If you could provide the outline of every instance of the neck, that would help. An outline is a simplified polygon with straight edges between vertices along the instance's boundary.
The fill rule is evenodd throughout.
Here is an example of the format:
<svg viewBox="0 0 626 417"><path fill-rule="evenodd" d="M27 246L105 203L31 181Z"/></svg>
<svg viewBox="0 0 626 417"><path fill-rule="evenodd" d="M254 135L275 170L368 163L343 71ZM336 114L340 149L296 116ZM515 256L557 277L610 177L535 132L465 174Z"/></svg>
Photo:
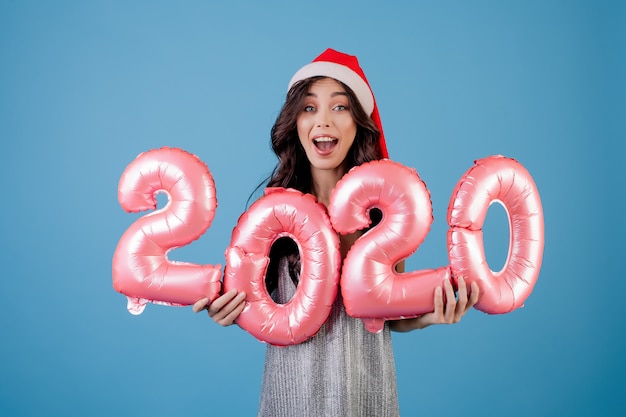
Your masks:
<svg viewBox="0 0 626 417"><path fill-rule="evenodd" d="M345 173L347 171L342 167L338 167L338 168L326 170L312 169L311 173L313 185L312 192L318 200L320 202L326 206L329 205L330 196L337 183Z"/></svg>

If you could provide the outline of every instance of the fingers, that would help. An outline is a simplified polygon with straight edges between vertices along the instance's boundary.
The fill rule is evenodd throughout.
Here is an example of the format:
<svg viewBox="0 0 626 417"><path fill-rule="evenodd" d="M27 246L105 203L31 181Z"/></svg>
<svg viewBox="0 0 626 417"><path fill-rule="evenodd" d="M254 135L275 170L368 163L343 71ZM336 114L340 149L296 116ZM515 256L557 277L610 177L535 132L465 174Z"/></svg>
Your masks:
<svg viewBox="0 0 626 417"><path fill-rule="evenodd" d="M244 308L246 295L244 292L237 293L237 290L233 289L225 293L208 306L208 315L217 323L223 326L228 326L234 323L235 319L240 315Z"/></svg>
<svg viewBox="0 0 626 417"><path fill-rule="evenodd" d="M240 293L234 301L238 301L233 310L224 317L219 319L218 316L213 316L214 321L219 324L223 326L228 326L233 324L237 318L241 313L245 307L245 293ZM224 309L221 313L225 313Z"/></svg>
<svg viewBox="0 0 626 417"><path fill-rule="evenodd" d="M444 282L444 289L446 297L446 306L444 316L444 323L453 323L456 317L456 305L457 303L454 290L451 283L449 279L445 279Z"/></svg>
<svg viewBox="0 0 626 417"><path fill-rule="evenodd" d="M453 285L449 279L444 280L443 285L435 289L434 304L435 309L432 315L432 324L447 324L458 323L465 314L470 309L477 303L479 296L479 288L476 282L473 281L469 289L466 282L463 277L458 277L457 281L458 289L456 295ZM444 293L445 295L445 303L444 300Z"/></svg>
<svg viewBox="0 0 626 417"><path fill-rule="evenodd" d="M468 305L468 309L474 307L478 301L479 299L480 291L477 283L476 282L472 282L471 286L469 303Z"/></svg>
<svg viewBox="0 0 626 417"><path fill-rule="evenodd" d="M434 301L434 305L435 307L434 312L434 316L437 318L443 318L445 310L444 306L443 297L443 292L441 287L437 287L435 290Z"/></svg>
<svg viewBox="0 0 626 417"><path fill-rule="evenodd" d="M232 289L227 292L223 294L213 301L208 307L209 316L213 317L213 316L223 308L231 301L236 297L237 293L237 289Z"/></svg>
<svg viewBox="0 0 626 417"><path fill-rule="evenodd" d="M209 298L204 298L200 300L199 300L195 303L194 303L192 308L194 313L197 313L201 311L205 308L209 301Z"/></svg>
<svg viewBox="0 0 626 417"><path fill-rule="evenodd" d="M194 312L197 313L203 310L207 310L210 317L217 323L223 326L227 326L232 325L243 310L245 306L245 302L246 294L243 292L238 293L236 289L233 289L215 299L211 304L209 298L204 298L195 302L192 308Z"/></svg>
<svg viewBox="0 0 626 417"><path fill-rule="evenodd" d="M468 299L468 295L467 286L464 278L460 276L457 280L458 290L457 294L458 294L455 311L454 318L454 322L459 322L467 310Z"/></svg>
<svg viewBox="0 0 626 417"><path fill-rule="evenodd" d="M455 312L455 323L459 322L465 313L471 309L478 302L480 291L477 282L473 281L468 289L465 279L460 275L457 280L458 286L458 294Z"/></svg>

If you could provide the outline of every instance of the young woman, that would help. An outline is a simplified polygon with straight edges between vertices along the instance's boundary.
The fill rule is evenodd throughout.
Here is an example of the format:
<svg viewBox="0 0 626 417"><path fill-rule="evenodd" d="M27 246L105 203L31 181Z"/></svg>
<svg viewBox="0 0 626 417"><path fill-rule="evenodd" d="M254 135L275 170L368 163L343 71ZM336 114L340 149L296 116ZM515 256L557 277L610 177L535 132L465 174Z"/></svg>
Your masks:
<svg viewBox="0 0 626 417"><path fill-rule="evenodd" d="M449 281L435 291L435 311L416 318L389 322L381 333L374 334L366 330L361 320L346 315L340 293L326 322L316 335L300 344L286 347L267 346L265 367L258 416L369 416L382 417L399 415L394 359L390 331L406 331L423 328L432 324L455 323L478 301L477 285L467 288L463 279L459 277L457 295ZM279 160L268 182L268 186L294 188L313 195L327 207L334 186L351 167L370 161L388 157L382 127L373 94L356 57L328 49L312 62L297 71L290 82L286 101L271 132L272 147ZM300 266L297 246L287 238L275 242L270 255L271 259L266 278L268 290L276 302L285 303L294 295L299 278ZM208 306L208 299L199 300L193 308L196 313L206 308L215 322L225 326L233 324L245 306L246 294L232 290L222 295ZM342 258L363 231L339 237ZM397 270L404 270L401 263Z"/></svg>

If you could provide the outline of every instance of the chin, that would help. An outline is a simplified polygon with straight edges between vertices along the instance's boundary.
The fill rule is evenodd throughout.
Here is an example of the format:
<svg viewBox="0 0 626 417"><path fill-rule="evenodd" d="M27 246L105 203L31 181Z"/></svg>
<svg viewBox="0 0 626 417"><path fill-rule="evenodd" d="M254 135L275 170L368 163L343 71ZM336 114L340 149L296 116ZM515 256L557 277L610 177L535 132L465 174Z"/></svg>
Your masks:
<svg viewBox="0 0 626 417"><path fill-rule="evenodd" d="M311 163L311 166L316 169L323 170L334 170L340 167L341 163L334 161L316 161Z"/></svg>

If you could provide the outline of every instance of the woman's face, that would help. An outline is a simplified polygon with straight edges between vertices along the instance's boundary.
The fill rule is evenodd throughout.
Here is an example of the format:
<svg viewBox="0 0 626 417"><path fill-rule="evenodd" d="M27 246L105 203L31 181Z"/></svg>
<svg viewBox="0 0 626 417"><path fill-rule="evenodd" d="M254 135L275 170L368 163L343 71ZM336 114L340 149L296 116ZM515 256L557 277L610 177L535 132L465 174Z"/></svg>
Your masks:
<svg viewBox="0 0 626 417"><path fill-rule="evenodd" d="M349 100L346 92L340 83L333 79L325 78L312 83L304 100L302 109L297 119L297 132L308 159L313 169L328 170L336 169L342 166L350 148L354 142L358 126L352 117L349 107Z"/></svg>

